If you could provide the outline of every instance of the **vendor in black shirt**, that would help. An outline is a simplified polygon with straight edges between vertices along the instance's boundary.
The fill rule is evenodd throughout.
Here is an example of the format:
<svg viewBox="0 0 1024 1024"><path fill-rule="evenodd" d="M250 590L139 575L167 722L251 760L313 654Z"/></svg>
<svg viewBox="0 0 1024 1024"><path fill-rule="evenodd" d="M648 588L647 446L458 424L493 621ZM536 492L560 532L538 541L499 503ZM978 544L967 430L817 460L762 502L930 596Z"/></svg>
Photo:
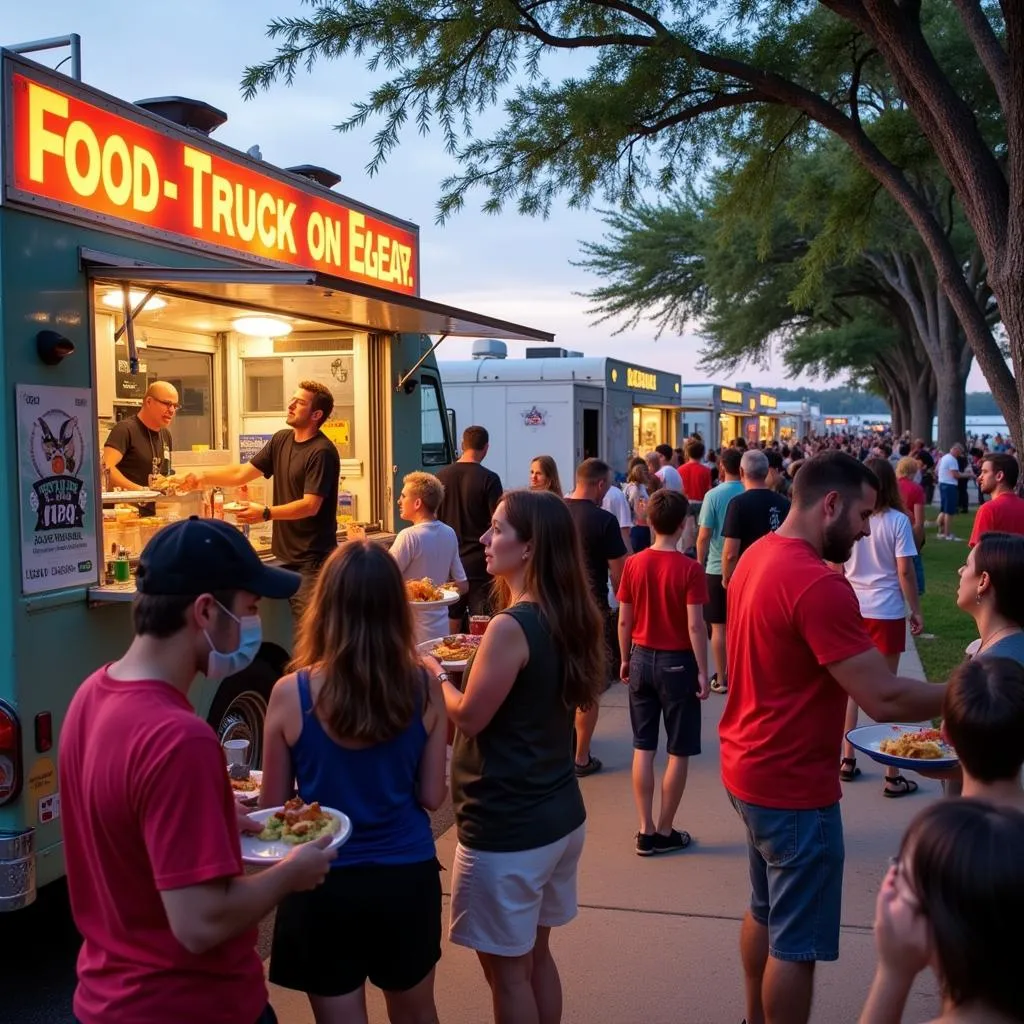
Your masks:
<svg viewBox="0 0 1024 1024"><path fill-rule="evenodd" d="M481 464L488 451L490 437L483 426L469 426L463 431L461 456L458 461L439 470L437 476L444 486L444 495L437 517L454 530L459 542L459 555L470 586L467 595L449 609L449 627L454 634L465 629L465 616L489 614L491 579L487 572L481 536L491 527L491 518L502 496L503 490L499 476Z"/></svg>
<svg viewBox="0 0 1024 1024"><path fill-rule="evenodd" d="M151 475L167 475L169 471L169 454L173 447L169 428L179 407L179 397L175 388L167 382L155 381L147 388L141 408L136 414L117 423L105 441L103 451L103 465L109 472L112 489L130 490L147 489Z"/></svg>
<svg viewBox="0 0 1024 1024"><path fill-rule="evenodd" d="M744 551L757 540L780 527L787 516L791 505L790 500L768 486L770 461L764 452L752 450L743 454L740 465L740 477L745 491L733 498L728 504L723 528L722 585L726 587Z"/></svg>
<svg viewBox="0 0 1024 1024"><path fill-rule="evenodd" d="M611 612L608 599L609 574L613 590L617 592L627 554L618 521L612 514L602 509L601 505L611 483L611 470L607 463L595 458L588 458L576 470L575 490L565 499L581 542L586 570L594 598L605 620L605 634L603 638L594 638L595 643L603 641L608 651L607 665L614 666L616 659L613 653L617 639L615 619ZM577 711L576 724L575 772L579 778L601 770L602 762L593 756L590 749L591 740L598 720L599 704L595 702L589 709Z"/></svg>
<svg viewBox="0 0 1024 1024"><path fill-rule="evenodd" d="M272 552L285 567L301 573L303 581L297 594L290 599L294 618L299 619L308 601L321 566L337 545L337 507L340 471L340 458L336 447L320 430L333 411L334 397L326 386L314 381L301 381L289 403L286 421L288 428L277 432L258 454L247 463L186 478L189 489L220 486L239 487L262 476L273 479L273 504L268 506L253 504L236 515L242 523L272 522Z"/></svg>

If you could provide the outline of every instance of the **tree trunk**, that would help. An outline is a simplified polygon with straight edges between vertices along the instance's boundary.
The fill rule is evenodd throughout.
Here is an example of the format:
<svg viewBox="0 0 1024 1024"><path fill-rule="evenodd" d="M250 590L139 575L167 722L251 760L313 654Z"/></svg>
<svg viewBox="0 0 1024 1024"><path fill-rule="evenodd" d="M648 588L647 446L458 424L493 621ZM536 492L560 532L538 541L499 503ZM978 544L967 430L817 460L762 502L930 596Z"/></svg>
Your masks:
<svg viewBox="0 0 1024 1024"><path fill-rule="evenodd" d="M938 373L938 444L940 449L947 450L955 443L963 443L965 439L965 424L966 394L962 384L954 383L945 387Z"/></svg>
<svg viewBox="0 0 1024 1024"><path fill-rule="evenodd" d="M999 303L999 311L1007 338L1014 365L1019 374L1024 366L1024 253L1016 259L1006 256L1005 265L1015 267L1010 280L989 281ZM1024 442L1024 402L1018 408L1016 417L1004 414L1013 444L1019 452ZM1024 389L1024 380L1018 379L1018 388Z"/></svg>
<svg viewBox="0 0 1024 1024"><path fill-rule="evenodd" d="M909 419L909 429L914 439L923 439L929 442L932 432L932 421L935 407L933 390L922 381L919 386L911 387L909 395L910 406Z"/></svg>

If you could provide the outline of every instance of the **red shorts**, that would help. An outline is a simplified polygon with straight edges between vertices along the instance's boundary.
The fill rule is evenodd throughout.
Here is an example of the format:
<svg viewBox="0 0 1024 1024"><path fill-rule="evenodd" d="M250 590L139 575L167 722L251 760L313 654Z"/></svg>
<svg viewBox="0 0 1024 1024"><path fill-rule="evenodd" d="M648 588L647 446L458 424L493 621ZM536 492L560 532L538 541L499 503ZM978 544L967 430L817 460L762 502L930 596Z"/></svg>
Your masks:
<svg viewBox="0 0 1024 1024"><path fill-rule="evenodd" d="M904 653L906 646L906 619L880 619L864 618L863 622L876 648L884 655L898 655Z"/></svg>

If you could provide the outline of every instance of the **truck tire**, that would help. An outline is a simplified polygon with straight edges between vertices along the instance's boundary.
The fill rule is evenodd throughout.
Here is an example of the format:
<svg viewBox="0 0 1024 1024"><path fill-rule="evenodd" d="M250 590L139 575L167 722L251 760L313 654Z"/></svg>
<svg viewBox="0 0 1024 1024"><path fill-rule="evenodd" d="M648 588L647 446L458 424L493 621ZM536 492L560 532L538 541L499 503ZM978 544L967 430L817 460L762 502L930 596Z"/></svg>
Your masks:
<svg viewBox="0 0 1024 1024"><path fill-rule="evenodd" d="M250 667L222 681L212 704L208 720L221 743L229 739L246 739L250 741L249 754L249 767L262 768L263 736L267 705L273 685L283 673L287 655L274 645L265 644Z"/></svg>

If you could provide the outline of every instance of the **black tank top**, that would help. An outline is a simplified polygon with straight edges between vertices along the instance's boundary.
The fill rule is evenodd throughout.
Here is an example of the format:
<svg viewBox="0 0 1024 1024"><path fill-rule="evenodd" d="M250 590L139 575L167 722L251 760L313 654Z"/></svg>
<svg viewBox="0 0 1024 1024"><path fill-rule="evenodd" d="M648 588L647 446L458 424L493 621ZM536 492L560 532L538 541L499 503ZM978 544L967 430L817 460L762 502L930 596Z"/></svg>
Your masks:
<svg viewBox="0 0 1024 1024"><path fill-rule="evenodd" d="M586 813L573 765L572 736L575 708L566 706L563 700L563 662L536 604L523 602L506 610L524 629L530 656L490 723L472 739L456 732L451 769L451 787L459 841L466 847L489 851L509 852L537 848L562 839L585 821ZM467 683L474 667L471 662L466 673Z"/></svg>

